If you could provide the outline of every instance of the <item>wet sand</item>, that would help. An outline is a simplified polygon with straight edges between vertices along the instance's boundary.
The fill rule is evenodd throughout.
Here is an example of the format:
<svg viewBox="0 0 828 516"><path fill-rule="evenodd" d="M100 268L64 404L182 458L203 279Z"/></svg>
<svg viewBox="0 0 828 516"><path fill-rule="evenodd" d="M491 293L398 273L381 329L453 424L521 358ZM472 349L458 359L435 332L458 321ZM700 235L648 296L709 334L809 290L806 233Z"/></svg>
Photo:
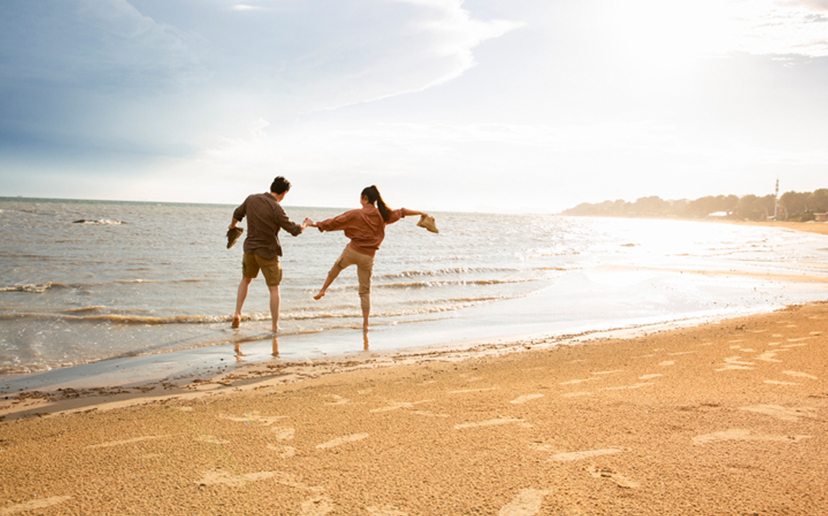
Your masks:
<svg viewBox="0 0 828 516"><path fill-rule="evenodd" d="M461 514L534 515L655 514L821 514L828 504L828 303L814 303L771 313L623 338L535 340L466 350L410 352L312 364L260 364L239 368L207 380L157 387L145 393L98 391L1 400L0 409L0 514L143 514L428 515Z"/></svg>

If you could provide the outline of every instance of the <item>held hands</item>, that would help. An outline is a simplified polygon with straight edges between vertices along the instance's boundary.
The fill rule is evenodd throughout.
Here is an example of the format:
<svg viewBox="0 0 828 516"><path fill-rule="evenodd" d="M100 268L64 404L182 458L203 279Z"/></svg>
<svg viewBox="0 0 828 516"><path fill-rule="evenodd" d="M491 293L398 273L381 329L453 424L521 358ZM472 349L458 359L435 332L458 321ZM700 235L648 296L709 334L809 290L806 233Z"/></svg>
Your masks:
<svg viewBox="0 0 828 516"><path fill-rule="evenodd" d="M313 220L309 218L306 218L303 223L303 225L311 227L315 227L315 224Z"/></svg>

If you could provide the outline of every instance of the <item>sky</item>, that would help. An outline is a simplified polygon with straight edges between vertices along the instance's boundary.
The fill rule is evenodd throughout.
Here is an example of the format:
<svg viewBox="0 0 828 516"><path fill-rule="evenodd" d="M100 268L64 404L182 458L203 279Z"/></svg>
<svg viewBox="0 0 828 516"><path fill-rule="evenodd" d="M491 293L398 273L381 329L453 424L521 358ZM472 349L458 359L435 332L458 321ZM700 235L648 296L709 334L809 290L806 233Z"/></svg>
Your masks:
<svg viewBox="0 0 828 516"><path fill-rule="evenodd" d="M581 203L658 196L664 199L694 199L709 195L772 195L777 178L782 191L808 192L828 186L828 0L3 0L0 21L0 196L239 204L248 194L266 191L275 175L285 175L293 185L284 204L298 206L357 207L361 188L376 184L389 206L421 210L556 213Z"/></svg>

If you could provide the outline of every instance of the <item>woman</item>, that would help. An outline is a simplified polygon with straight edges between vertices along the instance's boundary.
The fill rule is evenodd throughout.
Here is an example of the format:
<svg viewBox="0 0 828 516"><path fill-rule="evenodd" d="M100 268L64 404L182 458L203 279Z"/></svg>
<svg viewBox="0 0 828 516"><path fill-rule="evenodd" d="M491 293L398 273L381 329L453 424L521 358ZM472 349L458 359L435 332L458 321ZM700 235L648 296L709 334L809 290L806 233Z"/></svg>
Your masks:
<svg viewBox="0 0 828 516"><path fill-rule="evenodd" d="M305 224L317 228L321 231L329 231L344 230L345 236L350 238L350 242L332 267L321 289L314 299L319 300L324 296L328 288L344 268L356 264L359 284L359 293L363 317L363 329L367 332L370 309L370 288L375 254L383 240L385 235L385 226L395 222L406 216L428 215L422 212L406 209L391 210L383 200L376 186L371 185L362 191L360 201L362 208L348 211L335 217L316 223L309 218L305 218Z"/></svg>

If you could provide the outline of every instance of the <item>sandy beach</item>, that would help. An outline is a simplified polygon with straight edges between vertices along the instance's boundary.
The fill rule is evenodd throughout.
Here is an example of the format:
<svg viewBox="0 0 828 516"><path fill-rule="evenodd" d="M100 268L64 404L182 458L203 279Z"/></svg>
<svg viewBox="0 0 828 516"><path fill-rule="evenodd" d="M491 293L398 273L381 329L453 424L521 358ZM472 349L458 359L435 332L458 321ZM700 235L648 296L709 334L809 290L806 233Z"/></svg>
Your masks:
<svg viewBox="0 0 828 516"><path fill-rule="evenodd" d="M828 506L828 334L828 303L815 303L766 314L621 339L595 338L590 341L527 341L511 346L482 347L464 352L434 351L312 365L253 365L207 380L149 393L150 399L116 392L64 393L63 400L5 399L0 426L1 514L357 514L393 516L435 514L566 515L609 514L818 514ZM41 417L17 418L26 403L40 404Z"/></svg>

